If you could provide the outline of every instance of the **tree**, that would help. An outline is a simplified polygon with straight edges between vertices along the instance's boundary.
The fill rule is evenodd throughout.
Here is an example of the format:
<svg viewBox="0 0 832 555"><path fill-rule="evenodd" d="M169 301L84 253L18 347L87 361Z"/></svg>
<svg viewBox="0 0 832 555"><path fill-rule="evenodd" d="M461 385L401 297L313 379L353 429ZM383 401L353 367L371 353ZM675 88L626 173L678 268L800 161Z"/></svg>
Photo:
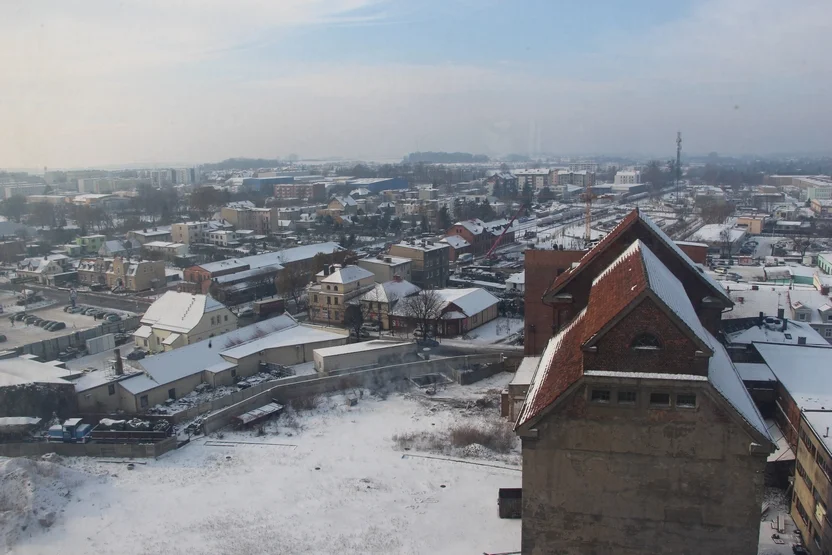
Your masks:
<svg viewBox="0 0 832 555"><path fill-rule="evenodd" d="M291 298L295 304L296 309L300 310L300 300L305 290L311 279L311 272L305 269L303 265L291 264L278 271L275 281L275 286L278 293L285 298Z"/></svg>
<svg viewBox="0 0 832 555"><path fill-rule="evenodd" d="M533 200L534 191L534 187L528 181L523 185L522 192L522 199L526 204L530 204Z"/></svg>
<svg viewBox="0 0 832 555"><path fill-rule="evenodd" d="M542 203L547 202L554 200L554 194L548 186L547 187L543 187L540 191L538 195L538 202Z"/></svg>
<svg viewBox="0 0 832 555"><path fill-rule="evenodd" d="M722 257L731 259L732 245L731 232L730 228L726 226L720 232L719 236L721 245Z"/></svg>
<svg viewBox="0 0 832 555"><path fill-rule="evenodd" d="M657 160L651 160L647 165L642 173L642 178L644 182L648 184L648 189L651 195L652 196L656 196L667 186L668 182L669 172L666 172L661 162Z"/></svg>
<svg viewBox="0 0 832 555"><path fill-rule="evenodd" d="M415 321L418 328L422 330L423 337L426 338L436 333L436 323L442 316L446 304L442 296L434 290L425 289L414 295L401 300L400 302L402 306L401 312L408 318Z"/></svg>
<svg viewBox="0 0 832 555"><path fill-rule="evenodd" d="M56 214L54 205L46 202L39 202L32 207L29 221L32 225L52 228L57 227Z"/></svg>
<svg viewBox="0 0 832 555"><path fill-rule="evenodd" d="M437 229L443 231L447 230L452 224L450 214L447 206L442 206L437 213L436 224Z"/></svg>
<svg viewBox="0 0 832 555"><path fill-rule="evenodd" d="M225 199L223 193L212 187L201 187L191 193L190 201L190 205L194 210L198 211L203 218L209 216L213 208L220 206Z"/></svg>
<svg viewBox="0 0 832 555"><path fill-rule="evenodd" d="M429 230L429 225L427 217L423 214L421 218L420 224L420 228L422 233L427 233Z"/></svg>
<svg viewBox="0 0 832 555"><path fill-rule="evenodd" d="M0 205L0 213L7 218L15 222L20 223L22 217L26 214L28 206L25 197L19 195L15 195L5 200Z"/></svg>
<svg viewBox="0 0 832 555"><path fill-rule="evenodd" d="M361 335L361 330L362 326L365 321L364 314L361 303L358 304L354 304L348 305L344 312L345 324L355 336L356 341L360 341Z"/></svg>

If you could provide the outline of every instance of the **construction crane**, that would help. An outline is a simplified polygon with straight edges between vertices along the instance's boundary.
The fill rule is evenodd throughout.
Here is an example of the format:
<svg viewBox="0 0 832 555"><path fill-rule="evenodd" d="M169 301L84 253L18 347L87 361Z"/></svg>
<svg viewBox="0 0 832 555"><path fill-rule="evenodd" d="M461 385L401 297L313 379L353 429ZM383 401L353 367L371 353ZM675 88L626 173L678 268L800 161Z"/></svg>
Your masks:
<svg viewBox="0 0 832 555"><path fill-rule="evenodd" d="M591 220L592 216L591 211L591 206L594 196L591 189L590 182L587 175L585 179L585 190L583 194L585 205L585 231L584 238L585 248L590 248L592 238L591 235Z"/></svg>
<svg viewBox="0 0 832 555"><path fill-rule="evenodd" d="M516 219L524 209L526 205L522 204L519 209L518 209L505 227L502 232L497 238L487 253L486 252L485 259L487 260L491 258L494 252L499 245L503 237Z"/></svg>

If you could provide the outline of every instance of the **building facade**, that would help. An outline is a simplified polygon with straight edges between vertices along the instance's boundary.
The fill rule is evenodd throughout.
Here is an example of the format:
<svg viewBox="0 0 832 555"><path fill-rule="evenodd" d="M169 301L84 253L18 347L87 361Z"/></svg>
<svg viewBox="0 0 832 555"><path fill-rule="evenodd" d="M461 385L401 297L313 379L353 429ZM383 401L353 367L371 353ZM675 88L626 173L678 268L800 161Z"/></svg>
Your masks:
<svg viewBox="0 0 832 555"><path fill-rule="evenodd" d="M343 324L346 319L346 313L348 302L353 300L357 301L360 296L373 289L375 285L373 273L361 267L352 265L343 266L337 265L326 265L324 269L316 274L316 283L310 286L307 292L310 306L310 317L312 321L327 324Z"/></svg>
<svg viewBox="0 0 832 555"><path fill-rule="evenodd" d="M449 273L449 264L448 245L443 243L424 240L411 240L391 245L388 251L389 255L397 257L408 258L412 260L412 282L423 289L444 288L447 284Z"/></svg>
<svg viewBox="0 0 832 555"><path fill-rule="evenodd" d="M375 257L361 259L356 262L357 265L373 273L377 283L381 283L393 281L397 276L405 281L411 281L412 277L412 259L381 254Z"/></svg>
<svg viewBox="0 0 832 555"><path fill-rule="evenodd" d="M279 199L297 199L307 201L314 201L318 202L326 200L326 184L322 182L316 183L300 183L278 184L274 185L274 196Z"/></svg>

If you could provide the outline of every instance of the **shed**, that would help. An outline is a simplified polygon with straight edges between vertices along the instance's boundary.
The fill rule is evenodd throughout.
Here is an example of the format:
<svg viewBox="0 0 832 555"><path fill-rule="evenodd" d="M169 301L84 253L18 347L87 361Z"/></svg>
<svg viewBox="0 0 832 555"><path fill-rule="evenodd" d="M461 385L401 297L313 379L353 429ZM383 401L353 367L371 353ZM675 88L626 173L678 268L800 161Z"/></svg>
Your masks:
<svg viewBox="0 0 832 555"><path fill-rule="evenodd" d="M273 416L278 414L283 411L284 406L276 402L272 402L249 411L238 416L233 417L233 420L238 427L243 427L252 425L264 421Z"/></svg>
<svg viewBox="0 0 832 555"><path fill-rule="evenodd" d="M320 373L327 373L348 368L376 365L380 366L395 364L403 362L408 354L415 354L416 350L415 344L408 342L394 342L378 340L370 341L339 346L316 349L313 352L315 369Z"/></svg>

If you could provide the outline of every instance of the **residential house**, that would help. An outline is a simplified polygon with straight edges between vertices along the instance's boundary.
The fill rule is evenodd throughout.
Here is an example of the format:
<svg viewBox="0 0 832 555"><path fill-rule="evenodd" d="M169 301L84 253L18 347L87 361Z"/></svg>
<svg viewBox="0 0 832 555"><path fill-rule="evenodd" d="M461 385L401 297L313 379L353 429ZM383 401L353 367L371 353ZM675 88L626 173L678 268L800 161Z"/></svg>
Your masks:
<svg viewBox="0 0 832 555"><path fill-rule="evenodd" d="M525 270L517 273L512 274L505 280L506 290L508 292L512 292L522 294L525 292Z"/></svg>
<svg viewBox="0 0 832 555"><path fill-rule="evenodd" d="M136 345L154 353L171 350L237 329L237 316L223 305L208 295L198 295L172 291L168 291L149 307L140 320L141 325L134 333Z"/></svg>
<svg viewBox="0 0 832 555"><path fill-rule="evenodd" d="M196 222L184 222L171 225L171 234L173 242L189 245L196 243L208 243L207 234L211 228L208 221L198 221Z"/></svg>
<svg viewBox="0 0 832 555"><path fill-rule="evenodd" d="M129 291L143 291L165 286L166 282L165 263L161 261L136 261L116 256L105 272L105 278L108 285L111 289L119 288Z"/></svg>
<svg viewBox="0 0 832 555"><path fill-rule="evenodd" d="M116 240L110 240L104 242L98 250L97 254L102 257L109 258L116 256L128 256L133 244L128 240L124 241Z"/></svg>
<svg viewBox="0 0 832 555"><path fill-rule="evenodd" d="M148 242L155 241L171 241L171 227L161 227L148 228L128 232L127 237L135 243L142 245Z"/></svg>
<svg viewBox="0 0 832 555"><path fill-rule="evenodd" d="M312 321L330 324L343 324L346 319L346 311L348 303L354 299L358 302L359 297L374 287L375 283L373 273L361 267L353 265L343 266L336 264L325 266L323 270L315 274L316 282L308 288L308 295L310 307L310 317Z"/></svg>
<svg viewBox="0 0 832 555"><path fill-rule="evenodd" d="M731 290L730 296L734 303L733 309L725 313L724 318L729 319L755 318L762 314L766 316L790 319L794 321L807 324L831 344L832 342L832 299L827 288L826 292L813 289L800 289L787 286L759 287L755 289Z"/></svg>
<svg viewBox="0 0 832 555"><path fill-rule="evenodd" d="M85 254L93 254L98 253L99 250L106 241L106 236L98 234L96 235L89 235L76 238L75 243L79 246Z"/></svg>
<svg viewBox="0 0 832 555"><path fill-rule="evenodd" d="M539 168L537 169L529 169L513 172L513 173L517 180L517 186L519 190L522 190L527 184L537 190L552 186L552 177L553 171L547 168Z"/></svg>
<svg viewBox="0 0 832 555"><path fill-rule="evenodd" d="M278 220L276 207L268 208L262 208L228 205L221 208L220 214L222 218L238 229L250 229L262 234L268 234L275 230L274 223Z"/></svg>
<svg viewBox="0 0 832 555"><path fill-rule="evenodd" d="M497 220L490 222L484 222L479 219L473 219L457 222L446 231L446 236L458 236L464 239L470 246L470 252L475 256L480 256L486 254L494 245L498 238L502 235L501 244L507 244L514 241L514 233L513 228L506 229L510 221L506 220Z"/></svg>
<svg viewBox="0 0 832 555"><path fill-rule="evenodd" d="M327 205L326 212L330 215L354 215L357 211L358 205L355 199L350 196L346 196L342 197L333 197Z"/></svg>
<svg viewBox="0 0 832 555"><path fill-rule="evenodd" d="M378 283L391 282L397 276L408 283L412 278L412 260L408 258L379 254L379 255L358 260L355 264L375 274L374 280Z"/></svg>
<svg viewBox="0 0 832 555"><path fill-rule="evenodd" d="M448 235L439 241L446 244L449 246L449 261L457 261L462 254L471 253L472 248L470 243L460 235Z"/></svg>
<svg viewBox="0 0 832 555"><path fill-rule="evenodd" d="M452 337L464 334L498 317L498 309L499 299L483 288L469 288L467 289L436 289L431 292L439 297L439 315L433 323L432 335L443 337ZM413 314L406 303L399 303L393 310L390 317L392 329L401 332L411 331L421 326L423 314Z"/></svg>
<svg viewBox="0 0 832 555"><path fill-rule="evenodd" d="M822 252L817 254L817 260L818 268L825 274L832 274L832 252Z"/></svg>
<svg viewBox="0 0 832 555"><path fill-rule="evenodd" d="M542 298L551 305L552 327L559 331L547 344L533 375L515 427L522 440L523 470L521 553L623 553L659 555L686 552L695 544L697 553L757 554L766 459L776 448L769 431L723 345L716 339L722 311L733 305L723 289L696 266L653 222L635 210L573 267L554 278Z"/></svg>
<svg viewBox="0 0 832 555"><path fill-rule="evenodd" d="M390 315L400 300L416 294L421 291L419 287L397 275L392 280L376 284L373 289L363 294L360 299L364 313L369 321L379 323L381 328L385 330L391 330Z"/></svg>
<svg viewBox="0 0 832 555"><path fill-rule="evenodd" d="M152 256L156 256L169 261L188 256L188 245L183 243L159 241L154 241L143 244L142 252Z"/></svg>
<svg viewBox="0 0 832 555"><path fill-rule="evenodd" d="M63 254L52 254L45 256L28 258L24 259L17 264L16 272L19 276L27 278L34 278L40 283L46 285L50 283L56 275L63 274L71 271L70 264L70 258Z"/></svg>
<svg viewBox="0 0 832 555"><path fill-rule="evenodd" d="M412 282L423 289L443 288L447 285L449 274L449 257L448 253L449 245L429 240L405 240L399 243L391 245L388 251L389 255L412 259Z"/></svg>
<svg viewBox="0 0 832 555"><path fill-rule="evenodd" d="M817 217L821 218L825 218L829 217L832 212L832 200L824 199L816 199L811 199L811 210Z"/></svg>
<svg viewBox="0 0 832 555"><path fill-rule="evenodd" d="M208 233L208 242L216 246L231 247L239 246L240 242L238 240L236 232L231 230L215 230Z"/></svg>

